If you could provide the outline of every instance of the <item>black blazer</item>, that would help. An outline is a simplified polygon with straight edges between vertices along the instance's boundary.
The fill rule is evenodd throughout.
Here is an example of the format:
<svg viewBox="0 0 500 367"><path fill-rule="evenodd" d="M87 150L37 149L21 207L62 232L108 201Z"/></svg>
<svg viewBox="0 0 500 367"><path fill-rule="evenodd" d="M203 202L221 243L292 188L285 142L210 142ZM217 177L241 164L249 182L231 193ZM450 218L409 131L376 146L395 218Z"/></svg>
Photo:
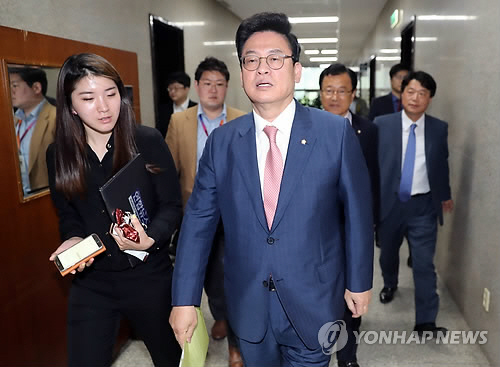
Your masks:
<svg viewBox="0 0 500 367"><path fill-rule="evenodd" d="M388 94L374 99L371 104L368 118L372 121L378 116L394 113L395 112L393 103L392 98L392 93Z"/></svg>
<svg viewBox="0 0 500 367"><path fill-rule="evenodd" d="M362 150L368 169L370 177L373 201L374 223L378 224L379 202L379 181L378 152L378 130L376 125L369 120L352 112L352 128L353 128L361 146Z"/></svg>
<svg viewBox="0 0 500 367"><path fill-rule="evenodd" d="M171 101L168 103L159 105L158 112L158 117L156 127L161 133L164 139L166 135L171 116L173 112L173 102ZM188 108L195 106L197 103L191 100L189 100Z"/></svg>

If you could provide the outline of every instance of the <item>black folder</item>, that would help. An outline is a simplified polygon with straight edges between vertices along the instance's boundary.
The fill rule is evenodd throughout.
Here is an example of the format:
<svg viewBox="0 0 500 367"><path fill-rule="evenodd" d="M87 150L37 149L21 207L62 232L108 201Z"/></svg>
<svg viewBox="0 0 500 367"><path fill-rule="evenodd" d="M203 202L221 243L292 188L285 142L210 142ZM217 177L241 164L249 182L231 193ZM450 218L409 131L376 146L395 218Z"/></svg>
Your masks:
<svg viewBox="0 0 500 367"><path fill-rule="evenodd" d="M154 197L155 193L153 184L149 173L146 168L146 163L139 153L123 167L100 188L100 191L108 212L113 222L117 223L114 214L115 209L119 208L124 212L128 211L135 214L146 229L151 222L155 207L155 202Z"/></svg>

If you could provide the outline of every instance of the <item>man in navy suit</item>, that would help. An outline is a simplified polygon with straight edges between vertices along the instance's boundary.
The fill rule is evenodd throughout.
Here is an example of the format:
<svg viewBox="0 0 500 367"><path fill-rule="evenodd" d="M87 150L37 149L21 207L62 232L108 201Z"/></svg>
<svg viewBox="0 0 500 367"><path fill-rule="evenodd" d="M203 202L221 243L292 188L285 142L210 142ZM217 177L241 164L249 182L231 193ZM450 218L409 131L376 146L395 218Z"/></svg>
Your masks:
<svg viewBox="0 0 500 367"><path fill-rule="evenodd" d="M228 318L238 339L245 366L329 366L332 329L324 335L319 333L321 328L342 319L344 312L344 299L356 317L367 311L372 285L373 238L371 198L369 176L359 144L348 120L320 110L301 106L293 99L295 83L300 81L302 67L299 61L300 47L285 14L259 13L243 21L236 34L236 45L241 64L242 85L253 106L253 111L213 131L206 144L181 229L173 283L173 309L170 319L180 345L190 339L197 322L194 306L200 304L204 274L212 240L220 215L224 224L226 246L224 266Z"/></svg>
<svg viewBox="0 0 500 367"><path fill-rule="evenodd" d="M348 119L359 141L369 171L372 191L374 219L378 214L378 202L379 192L378 187L379 181L377 153L378 138L376 125L372 122L350 111L350 106L356 94L357 80L357 76L355 72L341 64L332 64L321 73L319 82L320 86L320 98L324 110ZM357 346L354 331L358 332L361 324L361 317L353 317L353 314L346 304L344 318L348 335L348 340L346 345L336 353L339 367L359 367L357 360Z"/></svg>
<svg viewBox="0 0 500 367"><path fill-rule="evenodd" d="M447 139L448 131L448 124L425 113L436 90L436 84L432 76L423 71L409 73L402 83L402 96L403 112L377 117L374 122L378 126L379 140L379 152L380 184L380 222L378 229L381 250L380 263L385 286L380 293L380 302L385 303L392 301L398 284L399 250L404 236L407 238L413 258L413 274L415 286L415 305L416 313L415 330L419 332L430 331L435 335L437 331L445 329L437 327L435 323L439 306L439 299L436 289L436 275L433 261L437 236L437 221L443 224L443 212L451 211L453 207L449 182L448 149Z"/></svg>
<svg viewBox="0 0 500 367"><path fill-rule="evenodd" d="M368 118L372 121L378 116L389 114L400 111L402 109L401 98L401 84L403 79L408 75L409 71L408 67L407 67L402 64L396 64L391 67L389 74L390 74L391 91L389 94L373 99L371 104Z"/></svg>

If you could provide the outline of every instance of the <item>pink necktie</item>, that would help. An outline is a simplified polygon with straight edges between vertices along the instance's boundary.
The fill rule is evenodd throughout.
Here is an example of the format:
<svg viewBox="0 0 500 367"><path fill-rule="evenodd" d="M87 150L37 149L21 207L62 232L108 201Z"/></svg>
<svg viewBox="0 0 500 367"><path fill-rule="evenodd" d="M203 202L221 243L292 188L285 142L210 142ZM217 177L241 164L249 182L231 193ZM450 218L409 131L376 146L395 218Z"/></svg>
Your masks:
<svg viewBox="0 0 500 367"><path fill-rule="evenodd" d="M270 145L266 158L264 173L264 208L269 229L271 229L276 210L280 190L280 186L283 173L283 161L281 153L276 143L276 136L278 129L273 126L266 126L263 130L269 139Z"/></svg>

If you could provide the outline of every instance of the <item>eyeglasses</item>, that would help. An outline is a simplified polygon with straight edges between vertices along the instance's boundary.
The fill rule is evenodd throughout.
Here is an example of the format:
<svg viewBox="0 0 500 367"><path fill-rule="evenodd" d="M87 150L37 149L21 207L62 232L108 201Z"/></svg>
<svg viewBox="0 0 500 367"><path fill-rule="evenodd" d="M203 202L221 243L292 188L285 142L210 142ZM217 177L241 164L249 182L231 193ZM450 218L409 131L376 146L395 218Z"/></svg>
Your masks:
<svg viewBox="0 0 500 367"><path fill-rule="evenodd" d="M352 93L352 90L338 89L340 90L326 89L325 90L321 90L321 94L322 93L327 97L331 97L336 94L339 98L343 98Z"/></svg>
<svg viewBox="0 0 500 367"><path fill-rule="evenodd" d="M250 56L245 56L240 59L244 68L249 71L254 71L258 69L261 64L261 59L266 59L266 62L269 67L274 70L278 70L282 68L284 64L284 60L288 58L293 58L293 56L289 55L270 54L266 57Z"/></svg>
<svg viewBox="0 0 500 367"><path fill-rule="evenodd" d="M167 90L169 92L175 92L179 90L185 89L185 87L183 86L170 86L172 87L168 87Z"/></svg>

